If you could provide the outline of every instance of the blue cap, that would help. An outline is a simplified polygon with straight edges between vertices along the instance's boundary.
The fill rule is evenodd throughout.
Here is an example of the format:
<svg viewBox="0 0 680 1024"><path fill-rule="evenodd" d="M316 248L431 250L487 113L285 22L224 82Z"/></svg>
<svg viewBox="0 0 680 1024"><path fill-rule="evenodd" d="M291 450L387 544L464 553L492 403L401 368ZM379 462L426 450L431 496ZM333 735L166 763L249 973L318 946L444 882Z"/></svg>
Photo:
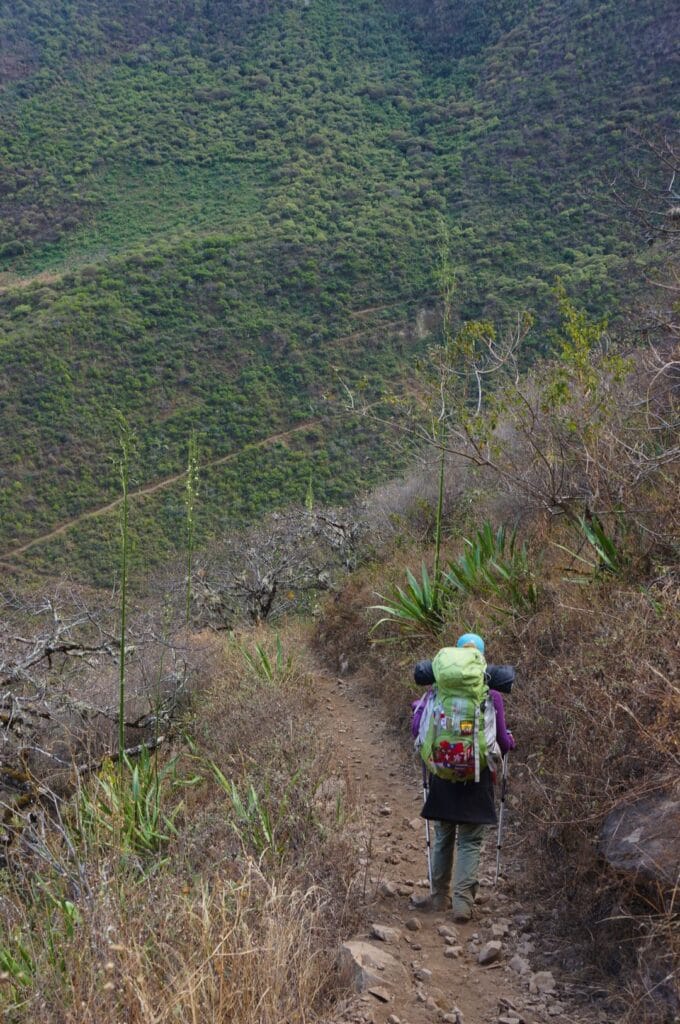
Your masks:
<svg viewBox="0 0 680 1024"><path fill-rule="evenodd" d="M485 645L483 640L479 635L472 633L467 633L462 635L461 635L457 641L456 646L459 648L469 644L474 645L483 656L485 649Z"/></svg>

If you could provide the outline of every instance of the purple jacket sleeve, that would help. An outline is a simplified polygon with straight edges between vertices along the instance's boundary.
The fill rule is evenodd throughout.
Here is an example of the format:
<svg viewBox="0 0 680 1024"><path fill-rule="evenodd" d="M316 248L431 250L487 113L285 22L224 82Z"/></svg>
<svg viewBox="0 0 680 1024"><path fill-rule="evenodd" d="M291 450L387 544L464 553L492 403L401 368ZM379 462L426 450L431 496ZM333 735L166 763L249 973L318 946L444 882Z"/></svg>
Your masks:
<svg viewBox="0 0 680 1024"><path fill-rule="evenodd" d="M503 698L499 692L492 690L489 692L494 705L496 716L496 735L502 754L514 749L516 744L514 739L507 729L505 721L504 707Z"/></svg>

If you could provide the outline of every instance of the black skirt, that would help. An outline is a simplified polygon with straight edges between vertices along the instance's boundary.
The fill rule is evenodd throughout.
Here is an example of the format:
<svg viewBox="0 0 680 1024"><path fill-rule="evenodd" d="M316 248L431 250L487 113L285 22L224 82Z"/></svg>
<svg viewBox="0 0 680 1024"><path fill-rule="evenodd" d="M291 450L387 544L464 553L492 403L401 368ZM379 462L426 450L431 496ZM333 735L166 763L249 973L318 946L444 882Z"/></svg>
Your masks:
<svg viewBox="0 0 680 1024"><path fill-rule="evenodd" d="M433 775L429 775L429 788L428 795L421 813L423 818L452 822L492 825L497 823L494 798L494 790L491 772L486 768L482 770L479 783L469 782L464 783L445 780Z"/></svg>

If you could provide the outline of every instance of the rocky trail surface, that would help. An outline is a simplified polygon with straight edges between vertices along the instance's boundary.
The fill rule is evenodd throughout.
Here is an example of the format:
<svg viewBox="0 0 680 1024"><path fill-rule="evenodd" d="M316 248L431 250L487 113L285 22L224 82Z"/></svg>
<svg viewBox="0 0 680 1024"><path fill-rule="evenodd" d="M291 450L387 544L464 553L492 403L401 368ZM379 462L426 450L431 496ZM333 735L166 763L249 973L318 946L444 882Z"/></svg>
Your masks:
<svg viewBox="0 0 680 1024"><path fill-rule="evenodd" d="M325 674L320 686L329 735L339 753L339 765L346 786L362 809L360 864L368 911L365 929L341 948L341 964L354 995L326 1024L381 1024L542 1024L552 1021L568 1024L602 1024L613 1019L576 1001L569 980L538 965L550 955L532 929L532 909L522 906L514 897L513 877L520 868L512 855L512 810L500 884L494 887L496 830L488 828L480 875L480 889L473 919L469 924L454 924L450 913L426 913L413 905L428 894L422 797L417 765L400 738L386 725L381 705L367 693L359 677L339 679Z"/></svg>

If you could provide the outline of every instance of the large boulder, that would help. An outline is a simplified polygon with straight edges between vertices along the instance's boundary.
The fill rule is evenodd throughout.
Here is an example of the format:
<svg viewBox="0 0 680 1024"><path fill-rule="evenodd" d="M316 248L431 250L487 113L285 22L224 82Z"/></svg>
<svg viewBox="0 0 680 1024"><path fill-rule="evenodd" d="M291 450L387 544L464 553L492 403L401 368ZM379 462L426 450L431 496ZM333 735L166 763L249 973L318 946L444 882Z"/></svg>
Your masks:
<svg viewBox="0 0 680 1024"><path fill-rule="evenodd" d="M680 873L680 797L669 793L657 793L618 807L608 815L601 832L600 850L605 859L612 867L661 884L674 886Z"/></svg>

